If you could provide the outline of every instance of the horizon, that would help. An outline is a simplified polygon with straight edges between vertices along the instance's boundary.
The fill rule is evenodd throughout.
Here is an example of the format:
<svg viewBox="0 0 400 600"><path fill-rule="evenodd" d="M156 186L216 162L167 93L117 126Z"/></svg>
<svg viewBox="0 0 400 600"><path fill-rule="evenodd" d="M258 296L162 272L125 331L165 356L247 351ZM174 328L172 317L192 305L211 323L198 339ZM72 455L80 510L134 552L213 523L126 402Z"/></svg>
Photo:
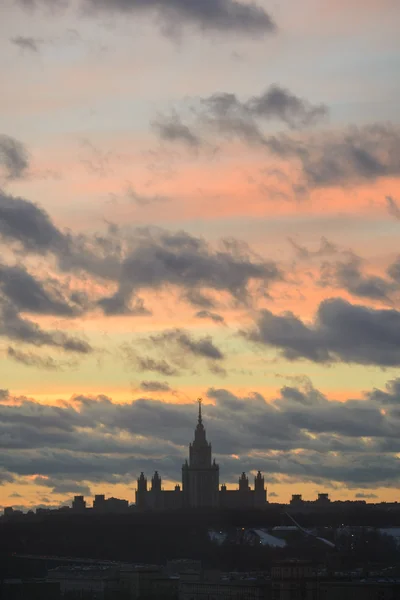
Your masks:
<svg viewBox="0 0 400 600"><path fill-rule="evenodd" d="M97 494L133 499L138 474L158 471L169 488L177 482L196 419L193 398L203 397L207 435L222 473L220 480L233 489L241 472L262 471L270 499L279 502L298 492L310 499L325 491L333 498L396 502L400 485L400 246L400 45L398 40L399 4L396 0L338 1L306 0L302 3L237 0L94 1L90 0L4 0L0 25L0 61L7 83L0 99L0 401L0 506L55 506L80 493L91 499Z"/></svg>

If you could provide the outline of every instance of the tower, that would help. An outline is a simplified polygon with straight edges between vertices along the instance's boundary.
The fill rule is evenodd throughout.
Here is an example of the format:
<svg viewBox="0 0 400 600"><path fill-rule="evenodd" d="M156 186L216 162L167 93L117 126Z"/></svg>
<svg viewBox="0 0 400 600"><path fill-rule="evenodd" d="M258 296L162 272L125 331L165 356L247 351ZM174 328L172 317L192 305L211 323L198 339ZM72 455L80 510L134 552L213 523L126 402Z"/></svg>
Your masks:
<svg viewBox="0 0 400 600"><path fill-rule="evenodd" d="M264 507L267 501L267 493L265 487L265 481L260 471L258 471L257 475L254 480L255 499L254 503L255 507L260 508Z"/></svg>
<svg viewBox="0 0 400 600"><path fill-rule="evenodd" d="M247 492L250 491L249 482L248 477L247 477L245 472L243 472L239 479L239 491L243 492Z"/></svg>
<svg viewBox="0 0 400 600"><path fill-rule="evenodd" d="M140 476L137 480L136 501L136 506L141 509L147 508L147 478L145 477L143 472L141 472Z"/></svg>
<svg viewBox="0 0 400 600"><path fill-rule="evenodd" d="M206 438L206 433L202 419L202 402L200 398L198 401L198 422L195 431L194 441L189 447L189 461L186 460L182 468L182 479L184 499L184 505L189 508L210 508L218 506L219 472L219 467L212 458L212 449L211 445Z"/></svg>

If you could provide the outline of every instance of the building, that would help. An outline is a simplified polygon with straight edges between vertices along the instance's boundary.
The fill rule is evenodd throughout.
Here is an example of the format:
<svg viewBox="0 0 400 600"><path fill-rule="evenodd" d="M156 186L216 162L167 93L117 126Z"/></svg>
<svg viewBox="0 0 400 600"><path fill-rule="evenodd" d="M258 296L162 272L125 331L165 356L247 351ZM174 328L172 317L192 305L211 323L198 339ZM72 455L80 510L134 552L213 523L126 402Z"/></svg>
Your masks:
<svg viewBox="0 0 400 600"><path fill-rule="evenodd" d="M86 508L86 501L84 500L84 496L75 496L73 501L72 504L72 509L76 512L84 512Z"/></svg>
<svg viewBox="0 0 400 600"><path fill-rule="evenodd" d="M278 562L271 568L271 591L273 600L318 600L319 596L319 590L317 573L315 568L311 562L293 559Z"/></svg>
<svg viewBox="0 0 400 600"><path fill-rule="evenodd" d="M104 495L95 495L95 498L93 502L93 508L94 512L99 513L110 513L114 514L121 513L125 513L129 511L129 503L127 500L115 498L113 497L106 499Z"/></svg>
<svg viewBox="0 0 400 600"><path fill-rule="evenodd" d="M228 490L224 484L219 490L219 467L212 455L212 445L207 441L206 432L202 417L202 403L199 399L198 421L195 430L194 440L189 446L189 457L182 466L182 489L178 484L173 491L166 491L162 489L162 480L157 470L151 480L151 487L148 489L148 481L143 472L137 480L136 501L136 507L140 510L162 510L186 508L212 508L239 509L264 508L267 502L267 495L264 478L259 470L254 482L254 489L250 488L248 476L243 472L239 479L239 488L235 490Z"/></svg>

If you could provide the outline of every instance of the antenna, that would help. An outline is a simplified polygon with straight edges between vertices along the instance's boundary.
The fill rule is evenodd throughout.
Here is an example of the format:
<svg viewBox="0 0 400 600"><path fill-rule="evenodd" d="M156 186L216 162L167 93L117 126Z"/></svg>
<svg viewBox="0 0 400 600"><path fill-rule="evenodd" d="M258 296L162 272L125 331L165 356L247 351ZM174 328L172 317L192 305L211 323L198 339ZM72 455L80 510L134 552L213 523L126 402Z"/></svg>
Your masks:
<svg viewBox="0 0 400 600"><path fill-rule="evenodd" d="M198 421L200 425L202 422L202 413L201 411L202 401L203 403L202 398L198 398L197 400L199 407Z"/></svg>

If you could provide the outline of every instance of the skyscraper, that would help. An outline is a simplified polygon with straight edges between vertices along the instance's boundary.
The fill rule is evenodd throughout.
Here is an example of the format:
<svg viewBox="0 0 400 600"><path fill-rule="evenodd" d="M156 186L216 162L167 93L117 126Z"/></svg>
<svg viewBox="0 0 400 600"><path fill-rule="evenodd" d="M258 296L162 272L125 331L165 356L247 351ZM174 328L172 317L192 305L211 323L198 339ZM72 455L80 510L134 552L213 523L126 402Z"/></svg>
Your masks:
<svg viewBox="0 0 400 600"><path fill-rule="evenodd" d="M202 418L202 402L198 399L198 420L195 430L194 440L189 446L189 459L182 465L182 490L178 484L174 490L163 490L162 485L162 480L157 470L151 480L151 488L147 489L147 480L143 472L137 480L136 505L139 510L173 510L185 508L190 509L205 509L209 508L236 509L263 508L267 503L267 497L264 478L259 470L254 480L254 490L250 488L248 476L243 472L239 479L239 490L229 490L224 484L219 491L219 466L212 457L212 446L207 440Z"/></svg>
<svg viewBox="0 0 400 600"><path fill-rule="evenodd" d="M209 508L218 506L219 477L219 467L212 458L212 450L211 443L207 442L205 429L202 420L202 401L198 400L199 407L198 422L196 427L194 440L189 447L189 463L187 459L182 467L182 479L184 499L184 506L192 508Z"/></svg>

